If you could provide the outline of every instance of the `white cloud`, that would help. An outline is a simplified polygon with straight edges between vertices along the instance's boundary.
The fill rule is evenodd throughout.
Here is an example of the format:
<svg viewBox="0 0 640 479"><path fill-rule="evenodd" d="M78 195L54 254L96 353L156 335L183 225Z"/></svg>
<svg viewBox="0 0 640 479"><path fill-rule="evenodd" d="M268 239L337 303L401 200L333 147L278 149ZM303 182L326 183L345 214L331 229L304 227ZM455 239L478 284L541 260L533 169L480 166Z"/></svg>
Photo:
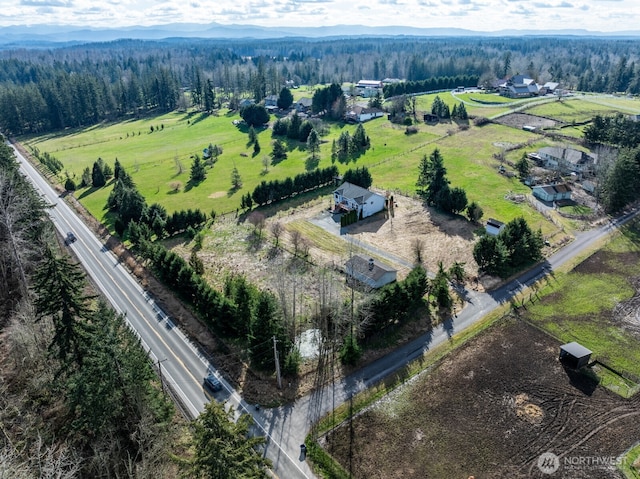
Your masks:
<svg viewBox="0 0 640 479"><path fill-rule="evenodd" d="M187 22L194 23L240 23L270 26L294 25L299 26L315 26L345 24L356 24L376 26L390 25L456 27L474 30L529 29L565 29L582 28L597 31L640 30L640 2L636 0L377 0L218 0L212 2L197 0L105 0L98 2L94 0L0 0L0 26L13 24L24 25L42 23L79 25L105 27Z"/></svg>

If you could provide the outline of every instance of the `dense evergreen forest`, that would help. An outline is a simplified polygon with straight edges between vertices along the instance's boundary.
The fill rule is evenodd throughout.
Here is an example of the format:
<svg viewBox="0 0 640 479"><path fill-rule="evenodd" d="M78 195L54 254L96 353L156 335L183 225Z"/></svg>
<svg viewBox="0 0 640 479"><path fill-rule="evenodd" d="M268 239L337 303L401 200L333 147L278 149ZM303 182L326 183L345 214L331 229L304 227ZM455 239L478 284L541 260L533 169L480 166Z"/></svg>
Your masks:
<svg viewBox="0 0 640 479"><path fill-rule="evenodd" d="M391 78L417 82L446 77L478 78L481 84L516 73L525 74L541 82L552 80L562 83L564 87L585 91L640 93L640 44L637 40L566 37L474 38L375 38L356 37L337 39L213 40L119 41L49 49L3 50L0 55L0 128L11 135L90 125L105 120L116 120L152 110L161 112L194 106L208 112L223 104L235 107L240 98L249 97L259 100L270 94L277 94L286 80L292 85L353 82L363 79Z"/></svg>

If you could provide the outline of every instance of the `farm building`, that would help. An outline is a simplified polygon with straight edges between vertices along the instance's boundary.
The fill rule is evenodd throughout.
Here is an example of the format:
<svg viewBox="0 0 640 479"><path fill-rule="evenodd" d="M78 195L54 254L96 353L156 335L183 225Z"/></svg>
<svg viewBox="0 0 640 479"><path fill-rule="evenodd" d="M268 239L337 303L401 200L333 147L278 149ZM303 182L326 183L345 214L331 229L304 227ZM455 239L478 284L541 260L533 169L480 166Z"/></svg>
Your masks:
<svg viewBox="0 0 640 479"><path fill-rule="evenodd" d="M568 185L563 183L564 184L548 185L539 185L532 188L533 195L542 201L551 202L563 200L571 200L571 189Z"/></svg>
<svg viewBox="0 0 640 479"><path fill-rule="evenodd" d="M372 288L377 289L396 280L397 274L397 270L386 264L372 258L367 258L360 255L353 255L345 264L345 271L347 276L367 285Z"/></svg>
<svg viewBox="0 0 640 479"><path fill-rule="evenodd" d="M345 181L344 183L333 192L334 200L334 211L344 211L346 212L356 210L359 218L365 218L383 210L386 202L384 197L369 190Z"/></svg>
<svg viewBox="0 0 640 479"><path fill-rule="evenodd" d="M486 233L492 236L497 236L505 227L504 223L492 218L489 218L486 223L485 228Z"/></svg>
<svg viewBox="0 0 640 479"><path fill-rule="evenodd" d="M382 93L383 83L382 81L372 80L361 80L355 85L359 95L366 98L375 96L379 93Z"/></svg>
<svg viewBox="0 0 640 479"><path fill-rule="evenodd" d="M592 351L576 342L572 342L560 346L560 353L559 358L562 363L573 369L580 369L588 364Z"/></svg>

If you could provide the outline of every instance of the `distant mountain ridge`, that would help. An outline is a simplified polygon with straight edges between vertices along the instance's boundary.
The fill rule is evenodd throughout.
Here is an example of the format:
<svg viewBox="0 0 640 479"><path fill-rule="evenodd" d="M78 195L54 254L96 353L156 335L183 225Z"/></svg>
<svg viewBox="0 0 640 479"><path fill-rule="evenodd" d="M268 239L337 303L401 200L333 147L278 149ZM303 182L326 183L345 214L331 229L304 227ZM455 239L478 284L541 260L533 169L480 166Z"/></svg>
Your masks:
<svg viewBox="0 0 640 479"><path fill-rule="evenodd" d="M490 32L475 31L458 28L422 28L398 26L373 27L361 25L342 25L318 27L267 27L235 24L227 25L215 23L205 24L183 23L174 23L164 25L109 28L88 28L80 26L45 25L0 27L0 44L33 45L55 43L102 42L124 39L158 40L172 38L268 39L289 37L312 38L362 36L472 37L537 36L583 36L587 37L634 38L640 37L640 31L600 32L580 29L562 30L502 30Z"/></svg>

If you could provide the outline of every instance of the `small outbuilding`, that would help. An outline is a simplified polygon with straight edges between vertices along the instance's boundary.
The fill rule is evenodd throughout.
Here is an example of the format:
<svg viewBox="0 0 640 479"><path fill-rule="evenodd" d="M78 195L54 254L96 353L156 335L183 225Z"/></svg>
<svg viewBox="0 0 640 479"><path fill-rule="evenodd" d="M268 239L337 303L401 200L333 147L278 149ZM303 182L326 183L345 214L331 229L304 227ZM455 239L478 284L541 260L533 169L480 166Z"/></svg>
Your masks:
<svg viewBox="0 0 640 479"><path fill-rule="evenodd" d="M588 365L592 351L576 342L572 342L560 346L560 353L559 358L562 363L573 369L579 369L587 365Z"/></svg>
<svg viewBox="0 0 640 479"><path fill-rule="evenodd" d="M503 231L506 226L504 223L493 218L489 218L486 223L485 228L486 233L492 236L497 236Z"/></svg>
<svg viewBox="0 0 640 479"><path fill-rule="evenodd" d="M374 289L378 289L387 284L397 280L397 270L386 264L373 258L369 258L356 254L351 257L345 264L345 272L348 278L352 278Z"/></svg>

